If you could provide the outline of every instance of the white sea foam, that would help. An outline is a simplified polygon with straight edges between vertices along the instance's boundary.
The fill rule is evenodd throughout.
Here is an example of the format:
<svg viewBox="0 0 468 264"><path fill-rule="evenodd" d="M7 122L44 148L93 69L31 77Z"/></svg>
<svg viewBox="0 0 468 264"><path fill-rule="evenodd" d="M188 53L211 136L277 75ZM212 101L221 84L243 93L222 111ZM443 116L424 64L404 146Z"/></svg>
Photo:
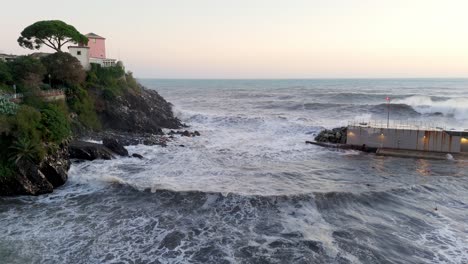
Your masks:
<svg viewBox="0 0 468 264"><path fill-rule="evenodd" d="M452 98L441 100L435 100L429 96L411 96L403 99L397 99L391 102L393 103L402 104L406 104L411 106L417 111L422 114L430 114L441 113L445 116L452 116L459 120L468 120L468 98L464 97Z"/></svg>
<svg viewBox="0 0 468 264"><path fill-rule="evenodd" d="M273 109L256 108L260 100L280 101L292 105L303 102L316 102L315 89L287 88L277 90L242 87L242 91L226 89L206 89L201 84L199 89L170 87L160 93L176 105L176 115L203 136L190 138L177 136L165 147L140 145L127 147L129 152L143 155L144 159L121 157L108 161L96 160L73 164L69 174L69 182L48 196L15 198L22 205L0 201L0 230L5 236L0 241L0 255L16 260L18 255L32 257L21 262L72 263L80 262L111 263L118 261L147 262L157 259L163 263L210 262L192 259L201 252L215 261L229 260L234 263L259 261L284 262L284 258L319 257L317 263L347 262L338 260L343 258L353 263L360 263L375 253L385 257L396 249L390 246L377 249L380 240L390 237L395 242L414 247L414 252L398 255L402 263L415 260L411 253L421 253L416 260L420 262L439 262L427 258L426 252L434 252L448 263L466 263L464 214L466 186L466 164L443 161L419 161L378 157L353 151L333 151L303 143L324 127L336 127L352 119L368 121L371 117L364 106L344 105L330 108L307 110L281 106ZM442 214L449 206L458 208L446 216L423 215L425 200L433 204L436 199ZM173 251L161 246L165 237L175 231L183 233L184 237ZM420 100L412 96L405 102L416 107L436 105L442 102L426 97ZM409 228L419 231L422 222L427 229L405 238ZM419 175L420 166L431 171L431 177ZM318 249L306 246L303 241L316 241ZM342 102L353 95L336 96ZM407 93L406 88L395 92L401 96ZM224 259L215 259L218 252L225 254ZM434 191L425 191L422 184L432 187ZM336 88L322 87L322 93ZM135 192L131 189L155 192ZM278 247L271 246L272 241L278 243ZM369 105L381 104L370 100ZM387 200L389 193L397 194ZM379 97L386 90L378 90ZM427 114L420 119L431 119ZM132 187L116 188L121 185Z"/></svg>

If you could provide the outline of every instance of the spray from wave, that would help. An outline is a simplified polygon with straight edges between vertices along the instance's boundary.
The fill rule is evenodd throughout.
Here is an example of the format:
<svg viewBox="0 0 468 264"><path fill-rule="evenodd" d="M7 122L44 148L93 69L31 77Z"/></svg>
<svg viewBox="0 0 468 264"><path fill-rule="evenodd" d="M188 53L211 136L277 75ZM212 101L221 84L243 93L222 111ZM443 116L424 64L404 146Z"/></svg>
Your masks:
<svg viewBox="0 0 468 264"><path fill-rule="evenodd" d="M402 99L397 99L391 102L397 104L404 104L408 105L412 107L418 112L422 114L441 114L448 117L452 117L458 120L468 120L468 98L464 97L454 98L447 98L440 100L436 100L432 97L428 96L419 96L412 96Z"/></svg>

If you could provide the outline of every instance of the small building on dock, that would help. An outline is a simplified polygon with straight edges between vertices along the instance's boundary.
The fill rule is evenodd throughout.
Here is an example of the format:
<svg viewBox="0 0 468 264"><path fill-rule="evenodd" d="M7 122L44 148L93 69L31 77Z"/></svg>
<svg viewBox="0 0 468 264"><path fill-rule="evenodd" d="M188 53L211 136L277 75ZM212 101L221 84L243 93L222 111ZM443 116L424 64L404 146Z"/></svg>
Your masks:
<svg viewBox="0 0 468 264"><path fill-rule="evenodd" d="M450 153L468 153L468 131L447 130L441 127L436 127L420 124L411 124L395 123L389 124L385 122L380 123L378 122L355 122L348 124L346 142L347 145L358 146L381 149L392 149L418 151Z"/></svg>

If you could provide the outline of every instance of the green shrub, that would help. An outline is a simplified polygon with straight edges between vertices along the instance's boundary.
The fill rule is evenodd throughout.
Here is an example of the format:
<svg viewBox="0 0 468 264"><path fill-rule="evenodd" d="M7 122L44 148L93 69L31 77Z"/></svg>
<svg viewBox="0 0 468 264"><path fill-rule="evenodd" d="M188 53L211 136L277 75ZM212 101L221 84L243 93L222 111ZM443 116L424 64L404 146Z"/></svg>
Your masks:
<svg viewBox="0 0 468 264"><path fill-rule="evenodd" d="M133 73L129 71L130 72L127 72L125 76L127 85L128 87L137 92L140 92L141 90L140 86L136 80L133 76Z"/></svg>
<svg viewBox="0 0 468 264"><path fill-rule="evenodd" d="M15 173L15 169L14 168L11 164L10 162L3 161L1 162L0 163L0 183L4 183L7 182L14 177Z"/></svg>
<svg viewBox="0 0 468 264"><path fill-rule="evenodd" d="M17 84L19 92L29 92L29 88L34 87L38 87L42 82L46 70L44 66L41 61L37 59L30 56L21 56L8 63L9 68L13 78L13 81Z"/></svg>
<svg viewBox="0 0 468 264"><path fill-rule="evenodd" d="M1 61L0 62L0 84L8 84L8 85L12 84L13 80L13 77L8 66L5 62Z"/></svg>
<svg viewBox="0 0 468 264"><path fill-rule="evenodd" d="M11 134L18 140L23 139L27 139L32 145L37 146L37 157L38 161L43 156L45 152L41 139L42 139L41 123L41 113L37 110L32 107L26 105L22 105L17 112L16 117L13 121L11 129Z"/></svg>
<svg viewBox="0 0 468 264"><path fill-rule="evenodd" d="M74 112L78 115L78 119L82 125L86 127L91 129L98 130L102 127L97 116L96 111L94 105L94 100L88 95L87 91L79 86L73 86L67 90L67 101L70 111Z"/></svg>
<svg viewBox="0 0 468 264"><path fill-rule="evenodd" d="M1 97L0 98L0 114L7 115L15 115L18 109L18 105L5 98Z"/></svg>
<svg viewBox="0 0 468 264"><path fill-rule="evenodd" d="M41 126L41 130L46 141L50 142L59 143L65 139L70 136L70 122L69 122L66 109L55 104L45 104L45 106L40 110L41 114L41 120L40 122Z"/></svg>
<svg viewBox="0 0 468 264"><path fill-rule="evenodd" d="M125 77L125 73L122 67L117 66L111 67L102 67L97 64L92 64L92 67L87 76L88 83L88 87L97 88L104 90L105 89L112 91L112 95L119 96L128 88ZM106 94L109 95L109 93Z"/></svg>
<svg viewBox="0 0 468 264"><path fill-rule="evenodd" d="M91 64L92 66L90 70L88 73L87 79L90 81L96 82L93 84L97 84L107 86L112 86L116 85L117 80L124 78L125 72L123 68L118 66L110 67L102 67L98 64Z"/></svg>
<svg viewBox="0 0 468 264"><path fill-rule="evenodd" d="M57 52L42 58L41 60L47 71L47 74L50 74L53 84L62 84L66 86L81 84L85 81L86 73L78 59L72 56L71 54L62 52Z"/></svg>
<svg viewBox="0 0 468 264"><path fill-rule="evenodd" d="M108 101L112 101L116 99L117 95L115 94L114 90L107 88L105 88L102 93L102 97L106 100Z"/></svg>
<svg viewBox="0 0 468 264"><path fill-rule="evenodd" d="M37 162L41 160L43 155L43 151L40 146L38 142L35 142L28 138L21 137L15 141L9 148L11 150L10 157L10 162L17 165L21 161L26 161Z"/></svg>
<svg viewBox="0 0 468 264"><path fill-rule="evenodd" d="M0 115L0 136L3 134L9 134L11 130L11 116L4 115ZM1 137L0 139L1 141Z"/></svg>

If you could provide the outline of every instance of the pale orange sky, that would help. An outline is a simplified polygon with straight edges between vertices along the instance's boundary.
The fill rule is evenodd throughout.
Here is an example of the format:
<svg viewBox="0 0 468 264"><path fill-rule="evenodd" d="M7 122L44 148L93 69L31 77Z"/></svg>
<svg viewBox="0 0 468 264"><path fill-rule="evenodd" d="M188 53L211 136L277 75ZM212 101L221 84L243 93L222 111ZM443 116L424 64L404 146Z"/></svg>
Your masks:
<svg viewBox="0 0 468 264"><path fill-rule="evenodd" d="M186 0L162 1L146 0L124 1L98 1L92 0L70 1L41 0L29 3L10 1L1 5L5 11L0 18L2 33L0 40L0 52L23 54L32 52L18 47L16 40L23 28L38 20L59 19L73 25L83 33L94 32L107 38L108 57L124 60L127 69L132 70L137 77L172 78L314 78L443 77L468 77L468 0L388 0L329 0L325 1L303 0L238 0L234 1L212 0Z"/></svg>

